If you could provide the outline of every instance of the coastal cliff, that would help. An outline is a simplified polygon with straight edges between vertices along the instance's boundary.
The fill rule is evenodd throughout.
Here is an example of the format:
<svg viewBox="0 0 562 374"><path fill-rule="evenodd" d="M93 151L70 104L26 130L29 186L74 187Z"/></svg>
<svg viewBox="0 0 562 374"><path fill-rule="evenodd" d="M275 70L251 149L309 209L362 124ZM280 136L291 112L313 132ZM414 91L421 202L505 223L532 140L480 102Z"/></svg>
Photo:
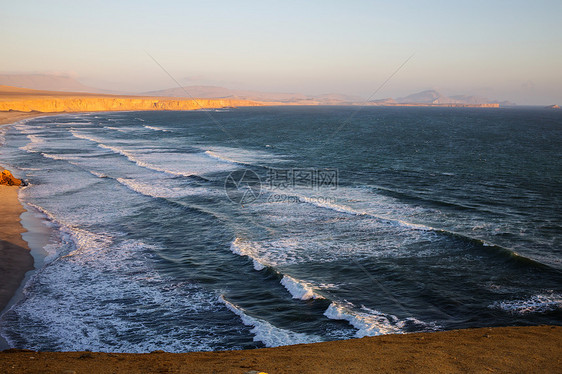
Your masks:
<svg viewBox="0 0 562 374"><path fill-rule="evenodd" d="M247 106L260 106L266 104L254 101L230 99L197 99L127 96L91 94L71 93L22 89L6 86L0 86L0 111L39 112L59 112L124 111L165 110L194 110L208 108L217 108Z"/></svg>
<svg viewBox="0 0 562 374"><path fill-rule="evenodd" d="M205 108L217 108L243 106L258 106L263 104L244 100L212 99L199 99L195 100L183 99L136 98L128 97L62 97L60 98L42 98L27 100L0 101L0 111L7 111L11 110L15 111L28 112L34 111L43 112L68 112L97 111L168 110L193 110Z"/></svg>

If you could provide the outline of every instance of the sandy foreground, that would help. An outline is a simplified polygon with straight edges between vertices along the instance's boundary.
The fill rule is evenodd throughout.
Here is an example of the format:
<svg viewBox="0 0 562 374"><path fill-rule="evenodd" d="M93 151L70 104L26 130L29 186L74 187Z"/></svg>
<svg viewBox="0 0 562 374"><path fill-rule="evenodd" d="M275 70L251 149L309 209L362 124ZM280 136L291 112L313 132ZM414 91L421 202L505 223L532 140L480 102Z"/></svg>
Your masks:
<svg viewBox="0 0 562 374"><path fill-rule="evenodd" d="M160 352L145 354L124 354L81 352L38 352L11 350L0 352L0 373L225 373L362 373L367 372L450 373L459 372L482 373L504 372L521 373L562 373L562 326L541 326L536 327L507 327L459 330L444 332L381 336L359 339L244 351L202 352L175 354ZM18 187L0 186L0 311L7 304L22 281L26 272L33 268L33 261L26 243L20 234L25 231L20 222L20 215L24 211L17 197ZM0 111L0 124L12 123L26 118L55 114L35 111L23 112L13 111ZM0 102L19 102L26 101L25 95L36 99L38 93L16 89L11 91L4 86L0 91ZM64 97L66 93L52 93L52 95ZM31 108L24 103L22 107Z"/></svg>
<svg viewBox="0 0 562 374"><path fill-rule="evenodd" d="M252 373L260 372L273 373L492 373L562 373L562 327L541 326L537 327L518 327L471 329L444 332L391 335L350 340L241 351L203 352L176 354L157 352L146 354L125 354L78 352L69 353L5 351L0 353L0 372L5 373Z"/></svg>

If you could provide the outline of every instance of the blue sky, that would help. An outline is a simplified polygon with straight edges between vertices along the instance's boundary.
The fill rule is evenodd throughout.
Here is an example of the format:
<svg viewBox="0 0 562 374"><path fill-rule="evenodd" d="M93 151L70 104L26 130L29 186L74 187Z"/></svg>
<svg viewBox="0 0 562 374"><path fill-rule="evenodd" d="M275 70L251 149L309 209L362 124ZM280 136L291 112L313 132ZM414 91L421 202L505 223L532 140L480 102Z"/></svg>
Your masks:
<svg viewBox="0 0 562 374"><path fill-rule="evenodd" d="M416 54L375 98L404 96L416 91L433 88L448 94L473 94L525 104L562 104L562 1L282 1L163 1L0 1L0 42L2 46L1 73L56 72L74 75L87 84L103 88L137 91L174 87L173 83L144 52L149 51L182 84L217 85L234 88L319 94L333 92L367 96L411 54Z"/></svg>

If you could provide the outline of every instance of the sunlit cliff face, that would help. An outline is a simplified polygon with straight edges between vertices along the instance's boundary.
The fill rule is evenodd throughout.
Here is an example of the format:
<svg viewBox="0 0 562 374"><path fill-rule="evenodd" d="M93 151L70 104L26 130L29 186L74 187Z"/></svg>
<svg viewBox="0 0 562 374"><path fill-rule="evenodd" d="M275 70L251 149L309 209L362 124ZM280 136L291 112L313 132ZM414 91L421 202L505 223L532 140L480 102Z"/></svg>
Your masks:
<svg viewBox="0 0 562 374"><path fill-rule="evenodd" d="M264 104L251 101L243 100L213 99L201 99L193 100L146 98L106 97L70 97L48 97L10 100L0 101L0 111L6 111L11 110L28 112L32 111L47 112L68 112L91 111L116 111L145 110L195 110L203 108L216 108L240 106L258 106Z"/></svg>

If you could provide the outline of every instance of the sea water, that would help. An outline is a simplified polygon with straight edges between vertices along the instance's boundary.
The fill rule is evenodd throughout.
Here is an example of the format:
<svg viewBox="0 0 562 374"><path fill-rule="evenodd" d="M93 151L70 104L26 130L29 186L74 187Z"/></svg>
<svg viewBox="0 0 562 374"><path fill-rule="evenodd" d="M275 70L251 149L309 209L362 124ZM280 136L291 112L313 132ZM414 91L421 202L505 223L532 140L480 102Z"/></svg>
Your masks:
<svg viewBox="0 0 562 374"><path fill-rule="evenodd" d="M176 352L267 347L377 335L489 326L560 324L562 315L562 116L559 111L529 108L496 109L464 108L265 107L193 112L135 112L70 114L32 119L3 129L0 162L31 183L19 192L28 209L53 229L43 255L17 303L1 316L0 332L12 347L44 350L82 350L124 352L148 352L159 349Z"/></svg>

